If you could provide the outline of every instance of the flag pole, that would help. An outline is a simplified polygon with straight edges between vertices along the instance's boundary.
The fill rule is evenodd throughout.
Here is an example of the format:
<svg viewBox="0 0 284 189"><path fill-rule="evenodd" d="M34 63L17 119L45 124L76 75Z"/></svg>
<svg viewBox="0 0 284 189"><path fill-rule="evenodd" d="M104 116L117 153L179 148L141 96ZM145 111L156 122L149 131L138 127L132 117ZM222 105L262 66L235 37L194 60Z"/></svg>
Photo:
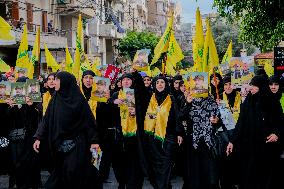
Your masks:
<svg viewBox="0 0 284 189"><path fill-rule="evenodd" d="M40 28L38 28L39 30L39 36L38 45L39 53L38 57L39 55L38 60L38 72L40 76L41 70L41 47L40 43L41 33Z"/></svg>

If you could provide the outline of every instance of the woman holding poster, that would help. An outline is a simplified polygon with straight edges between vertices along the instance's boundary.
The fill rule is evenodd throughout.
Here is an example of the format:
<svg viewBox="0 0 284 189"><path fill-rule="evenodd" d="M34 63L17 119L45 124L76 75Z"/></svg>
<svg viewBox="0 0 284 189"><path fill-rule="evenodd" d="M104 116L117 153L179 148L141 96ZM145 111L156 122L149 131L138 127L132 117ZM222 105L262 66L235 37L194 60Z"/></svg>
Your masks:
<svg viewBox="0 0 284 189"><path fill-rule="evenodd" d="M143 182L143 168L145 168L144 156L142 152L142 140L144 120L147 106L146 91L141 75L136 71L132 73L127 73L123 75L121 79L122 83L122 88L120 91L113 94L110 100L111 104L112 103L118 106L114 114L114 125L120 125L123 136L124 146L124 154L125 160L122 162L125 167L126 175L126 187L130 189L137 189L142 188ZM135 103L135 107L128 107L126 103L126 95L123 91L130 88L132 91L134 88Z"/></svg>
<svg viewBox="0 0 284 189"><path fill-rule="evenodd" d="M170 95L170 91L167 79L163 76L158 76L153 80L154 88L154 93L151 98L149 104L146 114L144 125L145 139L144 146L145 144L145 153L148 161L149 167L149 171L150 181L155 189L165 189L170 187L170 181L171 171L173 167L173 162L174 158L175 150L177 146L177 140L180 145L182 142L183 128L179 128L177 124L177 106L174 97Z"/></svg>
<svg viewBox="0 0 284 189"><path fill-rule="evenodd" d="M91 159L92 155L90 150L99 150L98 140L98 136L94 117L86 100L80 91L75 78L71 73L61 71L56 74L55 83L55 92L48 107L42 122L35 135L36 140L33 147L36 152L39 152L40 148L40 144L42 140L47 140L49 145L49 150L51 151L54 165L50 176L46 184L45 188L96 188L96 172L95 168L91 163Z"/></svg>
<svg viewBox="0 0 284 189"><path fill-rule="evenodd" d="M54 85L55 87L54 82L56 73L50 73L47 78L47 93L46 91L43 95L43 100L42 104L43 108L43 115L45 114L47 107L50 101L52 96L53 96L54 90Z"/></svg>

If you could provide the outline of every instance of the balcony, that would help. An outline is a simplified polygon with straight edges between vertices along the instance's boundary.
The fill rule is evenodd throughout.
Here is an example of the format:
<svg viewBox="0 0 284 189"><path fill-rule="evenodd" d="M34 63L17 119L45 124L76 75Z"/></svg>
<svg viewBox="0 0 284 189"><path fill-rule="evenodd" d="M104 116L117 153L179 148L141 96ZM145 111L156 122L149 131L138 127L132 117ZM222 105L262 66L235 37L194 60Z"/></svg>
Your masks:
<svg viewBox="0 0 284 189"><path fill-rule="evenodd" d="M57 9L60 13L60 15L69 15L76 16L76 17L80 14L84 17L91 18L95 16L95 11L93 6L93 2L92 4L91 1L88 3L82 4L82 2L81 1L73 0L57 0Z"/></svg>
<svg viewBox="0 0 284 189"><path fill-rule="evenodd" d="M116 27L114 25L110 24L100 24L99 29L99 36L102 37L111 38L115 38L116 36Z"/></svg>

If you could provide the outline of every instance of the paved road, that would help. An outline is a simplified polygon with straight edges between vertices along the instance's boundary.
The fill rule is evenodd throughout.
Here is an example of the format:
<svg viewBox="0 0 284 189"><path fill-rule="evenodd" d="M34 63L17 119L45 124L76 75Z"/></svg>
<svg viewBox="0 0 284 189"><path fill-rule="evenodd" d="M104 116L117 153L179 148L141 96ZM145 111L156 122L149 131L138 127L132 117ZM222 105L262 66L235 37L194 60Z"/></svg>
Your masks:
<svg viewBox="0 0 284 189"><path fill-rule="evenodd" d="M117 189L118 185L114 177L113 171L111 171L108 181L111 183L105 183L104 185L104 189ZM171 181L173 187L171 188L174 189L181 189L182 187L183 182L181 178L179 176ZM0 189L7 189L8 187L8 176L6 175L4 176L0 176ZM153 189L153 188L150 184L148 180L145 179L143 187L143 189ZM42 178L42 181L44 184L48 177L48 173L43 171L41 174Z"/></svg>

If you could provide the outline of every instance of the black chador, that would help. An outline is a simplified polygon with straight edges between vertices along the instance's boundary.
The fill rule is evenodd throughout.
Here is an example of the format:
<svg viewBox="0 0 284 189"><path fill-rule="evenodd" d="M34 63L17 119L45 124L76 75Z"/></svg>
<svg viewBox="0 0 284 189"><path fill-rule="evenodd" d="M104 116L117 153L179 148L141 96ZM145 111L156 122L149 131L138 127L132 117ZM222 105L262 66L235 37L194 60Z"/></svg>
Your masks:
<svg viewBox="0 0 284 189"><path fill-rule="evenodd" d="M60 89L54 94L48 107L42 123L39 127L35 136L39 140L48 140L49 148L52 154L53 162L53 169L47 182L45 188L95 188L97 183L96 178L97 171L91 163L91 158L90 145L99 143L96 130L95 120L93 115L87 102L76 83L76 80L74 76L66 72L59 72L56 76L60 81Z"/></svg>

